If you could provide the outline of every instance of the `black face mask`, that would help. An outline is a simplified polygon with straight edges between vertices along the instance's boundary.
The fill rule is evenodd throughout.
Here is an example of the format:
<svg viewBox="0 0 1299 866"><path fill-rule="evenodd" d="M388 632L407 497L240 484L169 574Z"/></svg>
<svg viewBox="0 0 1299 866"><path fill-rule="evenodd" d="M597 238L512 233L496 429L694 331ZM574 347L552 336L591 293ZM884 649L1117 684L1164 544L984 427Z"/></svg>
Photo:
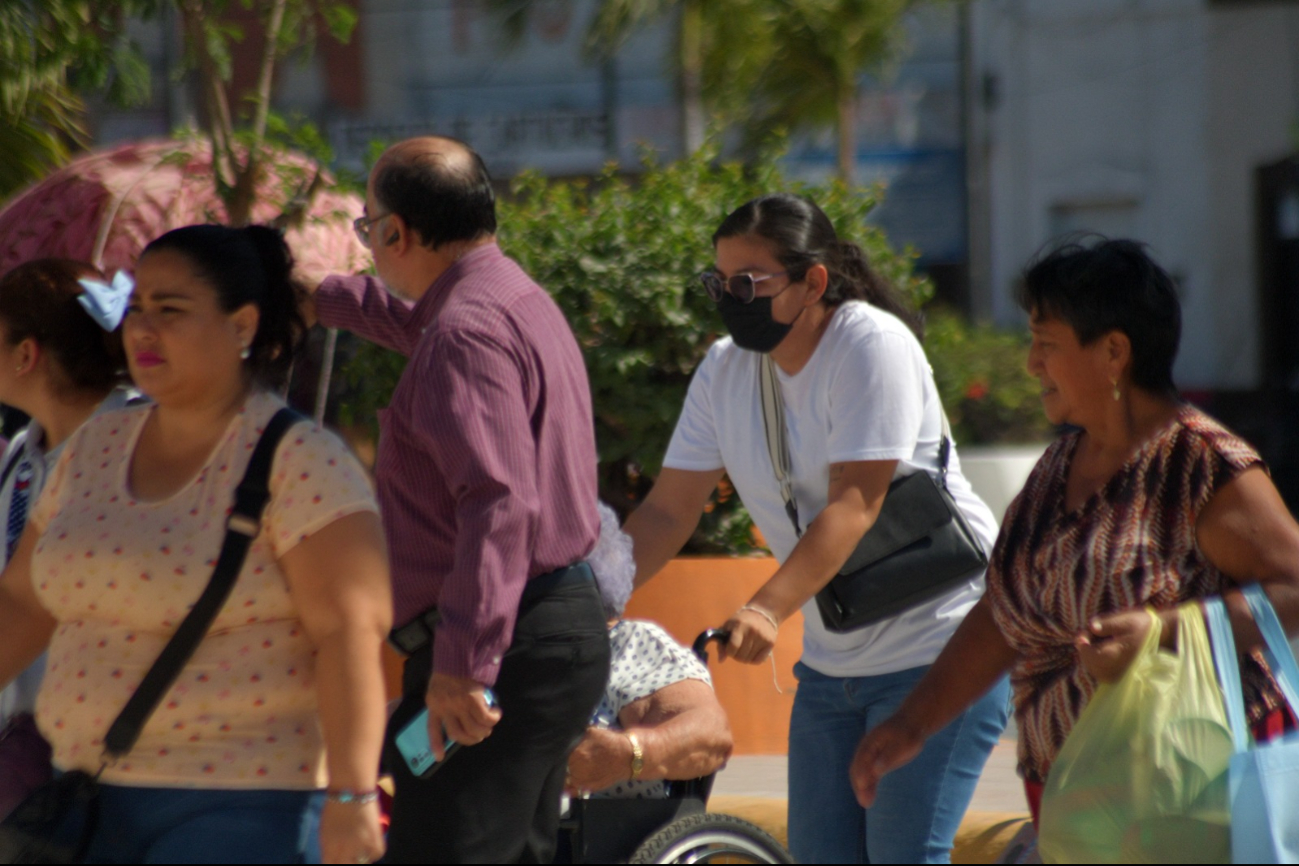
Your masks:
<svg viewBox="0 0 1299 866"><path fill-rule="evenodd" d="M774 350L792 330L793 323L786 324L775 321L772 315L773 297L758 297L746 305L726 291L718 303L718 307L728 331L738 346L744 349L765 354Z"/></svg>

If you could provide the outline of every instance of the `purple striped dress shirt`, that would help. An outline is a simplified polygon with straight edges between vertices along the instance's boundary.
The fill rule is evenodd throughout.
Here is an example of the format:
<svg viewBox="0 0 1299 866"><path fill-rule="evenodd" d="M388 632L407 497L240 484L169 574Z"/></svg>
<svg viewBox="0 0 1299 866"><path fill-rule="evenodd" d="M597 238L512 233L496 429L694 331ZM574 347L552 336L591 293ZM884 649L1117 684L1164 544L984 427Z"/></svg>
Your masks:
<svg viewBox="0 0 1299 866"><path fill-rule="evenodd" d="M437 280L414 306L391 296L375 278L331 276L316 293L317 312L322 325L346 329L409 357L388 409L381 410L375 481L391 558L396 624L404 624L435 605L443 617L434 644L434 671L493 685L510 640L526 580L584 559L598 540L596 454L590 390L582 356L566 320L553 300L493 243L470 251Z"/></svg>

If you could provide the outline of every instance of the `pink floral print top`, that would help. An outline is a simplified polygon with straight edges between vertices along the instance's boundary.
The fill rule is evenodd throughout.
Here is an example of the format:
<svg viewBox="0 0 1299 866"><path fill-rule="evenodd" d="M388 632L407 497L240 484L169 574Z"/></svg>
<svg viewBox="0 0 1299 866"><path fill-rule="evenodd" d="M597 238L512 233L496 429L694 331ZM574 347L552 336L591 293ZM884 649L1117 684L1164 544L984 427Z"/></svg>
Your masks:
<svg viewBox="0 0 1299 866"><path fill-rule="evenodd" d="M50 646L47 674L37 702L37 719L59 769L98 771L106 731L205 587L221 547L233 494L265 425L283 402L260 391L250 397L196 477L177 493L161 501L137 501L129 491L128 470L137 439L153 407L143 406L94 417L70 441L30 519L42 534L33 555L32 578L38 597L59 623ZM318 725L313 646L305 635L278 559L302 540L348 514L377 510L368 478L339 438L303 421L291 429L277 450L270 481L271 498L233 593L194 656L146 726L134 750L102 775L106 783L139 786L234 789L314 789L326 786L322 738Z"/></svg>

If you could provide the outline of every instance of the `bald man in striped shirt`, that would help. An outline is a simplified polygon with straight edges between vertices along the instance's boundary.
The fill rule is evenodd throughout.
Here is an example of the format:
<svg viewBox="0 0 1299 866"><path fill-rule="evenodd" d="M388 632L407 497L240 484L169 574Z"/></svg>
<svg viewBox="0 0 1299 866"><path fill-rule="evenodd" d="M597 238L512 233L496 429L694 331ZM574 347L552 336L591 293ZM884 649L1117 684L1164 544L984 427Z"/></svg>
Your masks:
<svg viewBox="0 0 1299 866"><path fill-rule="evenodd" d="M386 411L381 409L376 481L392 562L395 608L393 642L406 656L402 703L390 721L386 758L397 785L388 857L391 862L548 862L552 859L567 755L583 733L608 677L609 647L600 600L584 559L598 540L596 457L590 390L580 349L555 302L497 247L495 205L492 182L480 157L464 144L447 138L426 137L403 141L386 151L369 175L365 213L355 221L356 234L373 253L378 277L328 277L314 293L316 318L326 326L342 328L404 354L409 360ZM392 744L392 736L427 706L430 742L441 758L445 735L463 746L427 779L413 776Z"/></svg>

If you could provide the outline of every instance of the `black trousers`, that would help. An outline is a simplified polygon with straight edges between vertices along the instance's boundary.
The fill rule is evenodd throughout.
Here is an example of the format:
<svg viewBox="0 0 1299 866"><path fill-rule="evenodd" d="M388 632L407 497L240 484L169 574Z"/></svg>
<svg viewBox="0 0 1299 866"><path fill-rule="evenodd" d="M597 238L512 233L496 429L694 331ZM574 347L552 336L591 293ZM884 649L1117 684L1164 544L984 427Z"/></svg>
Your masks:
<svg viewBox="0 0 1299 866"><path fill-rule="evenodd" d="M393 736L423 708L432 662L430 648L408 658L403 675L403 700L390 721L385 742L385 762L395 778L395 795L386 863L548 863L553 859L558 831L560 802L568 756L583 735L607 684L611 651L604 614L594 582L559 587L522 605L511 645L504 659L494 688L503 717L482 744L462 748L426 781L413 777L393 744Z"/></svg>

